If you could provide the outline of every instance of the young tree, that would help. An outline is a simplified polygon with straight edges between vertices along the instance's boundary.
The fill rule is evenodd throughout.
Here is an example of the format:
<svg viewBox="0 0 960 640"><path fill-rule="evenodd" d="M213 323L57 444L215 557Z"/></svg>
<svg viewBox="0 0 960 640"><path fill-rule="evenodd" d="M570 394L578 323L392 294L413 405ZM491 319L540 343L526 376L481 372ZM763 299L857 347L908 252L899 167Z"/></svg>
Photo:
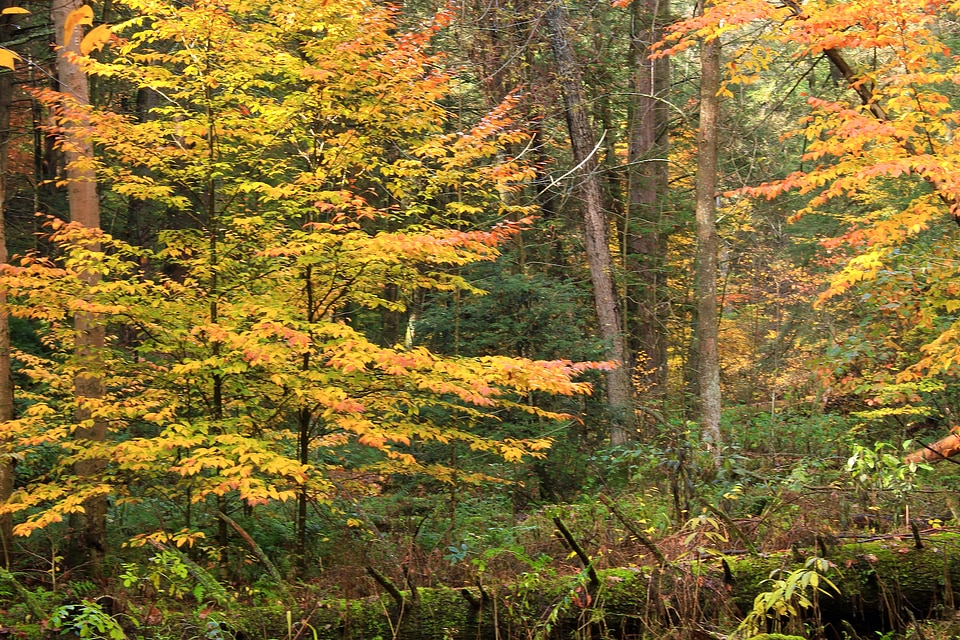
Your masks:
<svg viewBox="0 0 960 640"><path fill-rule="evenodd" d="M424 473L449 483L456 472L442 463L417 459L417 442L452 442L511 461L541 452L548 439L492 439L479 429L491 407L558 417L521 401L531 391L580 395L590 388L572 378L591 365L500 357L441 357L421 347L384 346L363 330L362 311L399 310L413 292L429 289L475 291L453 268L498 256L497 245L514 234L519 225L503 222L481 231L450 227L453 220L479 225L515 217L525 209L505 203L500 193L516 190L533 172L502 153L506 146L524 139L513 127L507 102L466 131L444 132L449 78L429 49L430 38L446 20L445 13L422 32L400 33L393 10L364 0L264 3L200 1L187 6L160 0L136 1L134 19L113 28L103 62L84 58L86 71L136 91L148 89L161 96L149 119L108 107L83 109L91 137L103 151L98 178L117 195L156 203L169 213L153 247L137 247L77 224L53 223L53 238L67 257L62 264L31 257L3 280L18 297L17 313L46 319L60 342L63 319L78 307L99 315L103 323L126 327L126 340L112 339L103 352L106 390L97 413L113 425L113 436L96 450L109 462L98 482L66 469L77 448L66 437L77 426L56 409L62 405L63 353L29 368L49 388L13 426L26 456L41 442L64 452L49 474L21 490L5 510L28 514L16 529L21 534L55 523L91 493L110 492L119 505L151 499L183 505L182 526L196 530L195 509L217 514L242 502L249 507L288 499L297 501L299 552L306 554L306 504L328 502L338 492L334 478L346 465L323 462L359 447L379 455L364 457L376 473ZM384 284L394 284L400 296L386 298ZM460 474L455 477L479 482L486 474Z"/></svg>

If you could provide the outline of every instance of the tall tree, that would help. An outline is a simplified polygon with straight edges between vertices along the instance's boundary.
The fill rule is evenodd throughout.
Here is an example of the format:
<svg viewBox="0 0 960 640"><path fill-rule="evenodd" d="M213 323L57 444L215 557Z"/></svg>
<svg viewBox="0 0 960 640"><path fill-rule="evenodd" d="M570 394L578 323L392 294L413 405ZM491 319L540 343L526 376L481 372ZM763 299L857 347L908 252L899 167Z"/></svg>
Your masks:
<svg viewBox="0 0 960 640"><path fill-rule="evenodd" d="M633 0L631 7L630 61L632 93L629 104L627 172L627 203L624 230L628 287L624 302L625 324L629 331L632 352L636 353L643 396L654 400L664 397L667 378L667 344L665 290L668 229L662 217L662 209L668 186L668 112L666 103L670 80L669 57L651 57L653 43L661 41L669 10L667 0Z"/></svg>
<svg viewBox="0 0 960 640"><path fill-rule="evenodd" d="M721 403L717 282L718 268L718 240L716 216L720 82L720 37L709 37L702 40L700 57L701 77L699 121L697 138L696 207L697 249L696 258L696 278L698 375L699 412L702 435L706 445L715 455L719 454L721 439L720 425Z"/></svg>
<svg viewBox="0 0 960 640"><path fill-rule="evenodd" d="M584 241L593 290L593 296L602 338L606 341L610 358L618 363L618 367L607 374L606 389L613 420L610 431L611 443L617 445L627 442L634 430L635 422L629 353L619 311L609 239L609 221L605 211L601 178L596 155L597 148L596 139L587 112L580 70L567 34L566 17L562 1L552 2L545 15L550 34L551 47L556 61L557 77L562 89L567 125L581 200L581 207Z"/></svg>
<svg viewBox="0 0 960 640"><path fill-rule="evenodd" d="M93 10L79 0L55 0L51 5L51 16L57 44L57 78L63 98L58 116L62 148L66 163L66 178L70 220L87 229L97 230L101 227L96 173L93 164L93 146L84 128L86 121L82 108L89 104L89 87L87 77L77 63L82 35L81 24L92 24ZM94 409L105 392L99 357L105 342L105 327L92 312L81 310L75 314L75 344L76 370L74 378L77 428L74 436L82 445L90 443L93 452L97 443L106 440L107 423ZM91 574L98 575L106 544L106 495L94 490L80 509L71 514L71 533L67 560L75 567L89 562ZM94 453L78 455L74 470L78 477L98 481L106 466L106 461ZM89 270L83 278L91 288L101 279L97 271ZM94 252L100 247L92 235L89 249Z"/></svg>
<svg viewBox="0 0 960 640"><path fill-rule="evenodd" d="M7 194L8 164L11 123L11 108L13 100L13 69L0 67L0 265L6 265L8 261L5 219ZM0 426L14 418L14 391L11 362L11 343L6 291L0 287ZM14 458L5 452L0 452L0 504L5 502L13 495L14 483ZM12 534L13 521L11 514L1 514L0 519L0 554L4 566L9 569L13 539ZM0 40L6 42L12 15L0 15ZM0 10L13 6L11 0L0 0Z"/></svg>

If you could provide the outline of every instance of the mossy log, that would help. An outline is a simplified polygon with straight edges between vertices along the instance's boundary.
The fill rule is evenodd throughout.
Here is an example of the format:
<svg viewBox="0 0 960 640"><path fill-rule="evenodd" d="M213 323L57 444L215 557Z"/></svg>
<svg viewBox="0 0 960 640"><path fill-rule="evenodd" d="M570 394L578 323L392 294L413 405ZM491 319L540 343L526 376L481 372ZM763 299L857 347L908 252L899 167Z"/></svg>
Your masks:
<svg viewBox="0 0 960 640"><path fill-rule="evenodd" d="M562 638L574 630L590 627L623 637L670 625L704 622L731 629L752 607L756 595L771 588L767 581L775 571L783 576L804 566L796 551L751 557L727 558L726 572L718 558L654 568L611 569L599 572L600 586L592 590L587 574L569 577L526 576L513 585L485 589L421 588L416 604L409 598L402 608L390 597L328 602L314 613L309 621L320 640L414 639L419 640L481 640L539 634ZM903 627L911 620L933 616L954 608L953 584L960 585L960 534L941 533L923 536L923 547L918 549L911 535L828 548L828 559L835 565L828 576L840 590L839 595L818 597L822 622L840 630L843 620L872 636L874 630Z"/></svg>

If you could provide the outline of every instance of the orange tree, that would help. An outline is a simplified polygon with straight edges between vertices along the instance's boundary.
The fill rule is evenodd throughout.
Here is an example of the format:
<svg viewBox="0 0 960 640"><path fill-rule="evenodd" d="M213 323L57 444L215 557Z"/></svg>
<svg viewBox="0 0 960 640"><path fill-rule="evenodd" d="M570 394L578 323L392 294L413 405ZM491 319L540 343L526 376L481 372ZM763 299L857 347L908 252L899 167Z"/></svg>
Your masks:
<svg viewBox="0 0 960 640"><path fill-rule="evenodd" d="M951 30L960 4L945 1L769 2L761 0L729 0L716 3L701 16L677 23L667 41L673 52L693 44L695 37L735 39L733 33L753 32L729 57L728 82L747 84L763 77L773 58L786 56L817 63L842 85L844 92L818 90L807 96L808 113L789 135L802 141L801 169L778 180L743 190L734 197L776 198L791 192L805 198L793 218L817 215L831 227L843 229L839 235L822 239L821 264L834 272L818 302L852 320L836 330L821 370L831 393L857 393L881 415L930 413L956 401L952 380L960 361L957 235L960 187L956 177L960 151L954 132L958 123L957 98L958 69Z"/></svg>
<svg viewBox="0 0 960 640"><path fill-rule="evenodd" d="M6 444L24 460L53 457L2 508L16 517L19 536L59 522L91 496L110 495L117 509L146 501L177 509L176 522L150 523L167 534L179 526L190 535L204 526L198 512L221 514L236 506L296 500L299 551L305 554L308 505L330 501L346 471L344 450L359 446L369 451L364 469L379 474L420 472L444 482L482 481L484 473L467 473L416 457L416 442L454 442L510 462L541 454L550 439L495 439L476 426L495 409L562 418L522 401L531 391L582 395L590 387L572 379L591 364L498 357L441 357L421 347L375 343L357 320L363 310L401 311L418 290L475 290L452 267L497 257L497 246L517 225L490 221L522 218L525 209L505 202L531 172L502 151L522 138L509 121L509 101L465 131L445 132L446 113L440 103L452 89L439 57L428 52L429 38L445 21L443 13L417 33L397 33L394 10L364 0L279 2L130 0L124 3L134 16L122 24L94 29L85 38L83 64L87 72L116 87L115 96L135 92L152 107L131 115L122 100L86 110L87 134L101 151L93 162L113 210L149 207L162 224L153 241L139 247L98 231L52 221L51 239L63 254L56 260L30 255L4 275L14 314L36 318L46 329L49 357L20 356L31 381L23 391L30 403L18 420L7 424ZM107 390L103 398L83 398L93 419L108 421L111 433L105 442L77 441L70 382L76 366L67 319L80 310L94 314L113 335L98 358ZM110 461L103 478L77 477L71 465L88 457ZM89 284L80 277L92 271L102 278Z"/></svg>

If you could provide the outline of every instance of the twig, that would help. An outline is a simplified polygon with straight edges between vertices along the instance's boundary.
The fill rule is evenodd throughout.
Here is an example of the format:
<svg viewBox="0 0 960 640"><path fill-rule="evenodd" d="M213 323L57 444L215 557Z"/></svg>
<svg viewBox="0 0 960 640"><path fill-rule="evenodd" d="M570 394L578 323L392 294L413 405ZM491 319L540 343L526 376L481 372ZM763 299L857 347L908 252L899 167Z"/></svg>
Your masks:
<svg viewBox="0 0 960 640"><path fill-rule="evenodd" d="M749 551L751 555L758 555L758 551L753 543L726 513L710 504L709 502L703 501L702 503L709 512L718 518L736 535Z"/></svg>
<svg viewBox="0 0 960 640"><path fill-rule="evenodd" d="M222 512L218 512L218 517L232 527L244 540L263 565L264 565L279 588L282 596L286 604L292 608L296 606L296 601L292 596L287 587L286 582L281 575L276 567L262 549L244 529L234 520Z"/></svg>
<svg viewBox="0 0 960 640"><path fill-rule="evenodd" d="M632 535L638 539L654 556L661 567L667 565L667 560L664 554L655 544L652 540L636 528L625 516L611 499L604 494L600 494L599 499Z"/></svg>

